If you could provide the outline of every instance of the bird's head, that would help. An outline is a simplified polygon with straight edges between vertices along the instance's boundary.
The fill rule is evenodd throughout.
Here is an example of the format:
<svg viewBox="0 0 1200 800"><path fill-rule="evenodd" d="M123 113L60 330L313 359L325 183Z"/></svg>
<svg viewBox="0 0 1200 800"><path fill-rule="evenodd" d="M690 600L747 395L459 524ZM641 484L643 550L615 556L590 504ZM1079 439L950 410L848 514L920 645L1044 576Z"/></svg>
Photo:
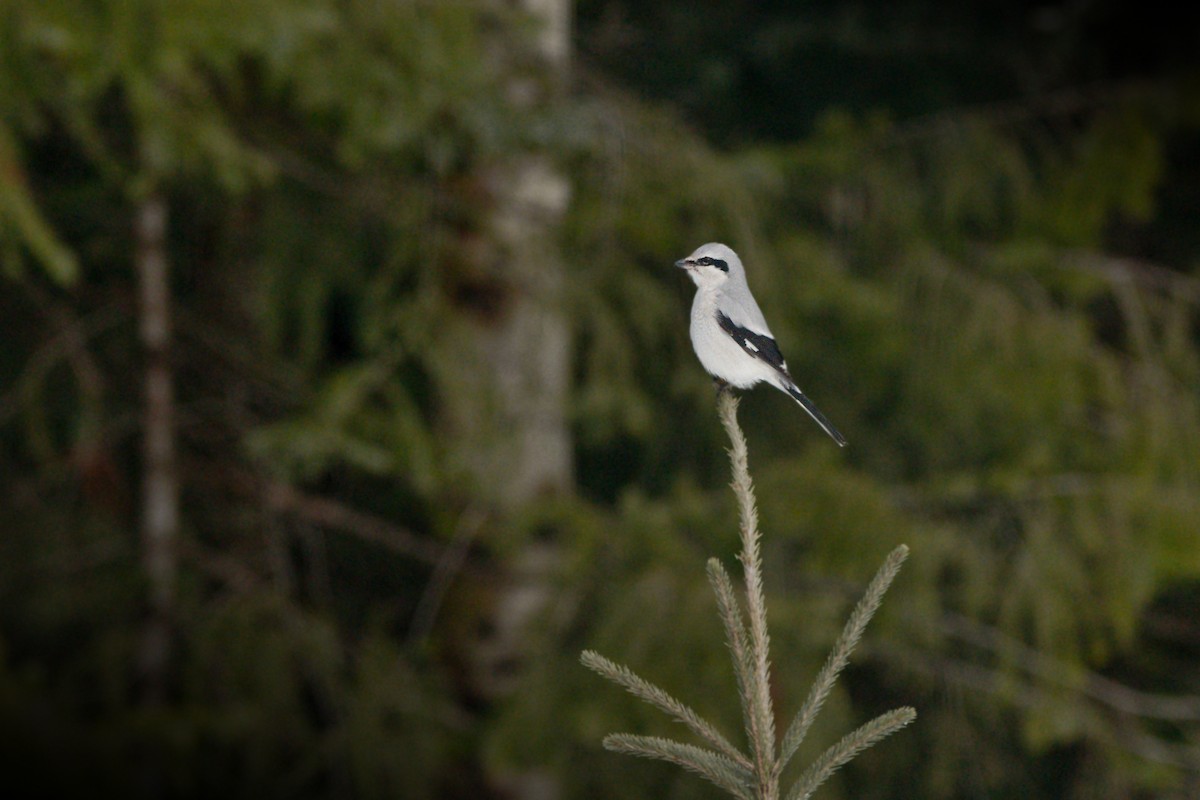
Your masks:
<svg viewBox="0 0 1200 800"><path fill-rule="evenodd" d="M702 289L715 289L726 283L731 277L743 278L743 267L740 260L734 251L725 245L718 243L707 243L698 248L689 256L676 262L676 266L686 270L695 284Z"/></svg>

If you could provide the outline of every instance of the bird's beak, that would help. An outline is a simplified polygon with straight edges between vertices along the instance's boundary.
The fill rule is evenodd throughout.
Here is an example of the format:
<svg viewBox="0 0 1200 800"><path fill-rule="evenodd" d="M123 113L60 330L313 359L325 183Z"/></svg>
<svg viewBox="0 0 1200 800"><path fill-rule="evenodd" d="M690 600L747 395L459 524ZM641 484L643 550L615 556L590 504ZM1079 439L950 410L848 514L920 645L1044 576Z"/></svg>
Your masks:
<svg viewBox="0 0 1200 800"><path fill-rule="evenodd" d="M685 269L689 268L690 264L687 259L680 259L675 262L676 267Z"/></svg>

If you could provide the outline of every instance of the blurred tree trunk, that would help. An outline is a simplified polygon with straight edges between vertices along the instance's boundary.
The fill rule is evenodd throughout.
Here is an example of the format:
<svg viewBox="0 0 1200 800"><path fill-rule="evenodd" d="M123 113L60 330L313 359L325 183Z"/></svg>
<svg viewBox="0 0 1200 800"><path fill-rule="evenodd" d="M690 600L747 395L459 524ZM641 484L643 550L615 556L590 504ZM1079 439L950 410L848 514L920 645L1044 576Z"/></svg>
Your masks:
<svg viewBox="0 0 1200 800"><path fill-rule="evenodd" d="M150 617L143 634L140 656L146 701L153 704L163 700L170 652L170 632L176 580L179 521L178 482L175 447L173 374L170 362L171 323L171 299L169 283L169 264L166 250L167 202L161 194L153 193L141 201L135 212L136 267L140 305L139 331L144 357L144 402L142 418L143 448L141 515L142 561L148 585Z"/></svg>
<svg viewBox="0 0 1200 800"><path fill-rule="evenodd" d="M564 268L557 238L571 192L566 178L546 153L526 152L487 170L480 178L486 186L492 209L483 224L481 248L468 245L466 288L468 329L461 347L463 360L449 395L453 406L448 410L456 442L458 467L472 478L492 506L502 511L514 510L535 498L569 489L572 482L572 450L567 414L571 330L563 306ZM570 9L567 0L522 0L523 8L544 22L536 42L540 73L512 79L508 88L511 102L521 109L551 103L565 89Z"/></svg>
<svg viewBox="0 0 1200 800"><path fill-rule="evenodd" d="M564 303L565 269L559 242L560 226L570 198L570 183L548 154L529 151L494 168L484 176L493 204L483 232L483 250L472 259L486 302L476 305L463 351L468 365L460 371L450 414L459 448L459 466L481 490L481 494L499 514L510 513L535 500L571 490L573 482L572 445L568 413L572 329ZM458 645L470 694L494 703L515 689L528 648L530 623L547 609L561 557L555 542L540 541L509 557L491 584L472 593L474 601L458 613L475 619ZM511 102L520 107L543 106L562 96L566 88L571 4L567 0L520 0L521 7L541 24L535 44L541 74L513 79L508 88ZM528 800L546 800L561 794L557 780L544 772L490 776L506 796Z"/></svg>
<svg viewBox="0 0 1200 800"><path fill-rule="evenodd" d="M505 312L490 325L480 327L475 344L482 372L474 376L484 384L477 397L490 404L492 413L482 416L489 428L470 457L470 470L492 501L502 510L511 511L541 496L549 496L569 489L572 482L572 452L567 415L570 363L570 329L563 304L564 272L557 240L558 224L566 207L569 189L565 179L544 157L529 155L513 164L496 169L491 178L498 201L489 232L498 246L508 297Z"/></svg>
<svg viewBox="0 0 1200 800"><path fill-rule="evenodd" d="M475 176L489 197L488 210L479 227L462 238L455 293L463 313L455 333L454 364L447 372L445 425L455 467L477 485L479 496L500 513L515 510L535 498L568 490L572 482L572 451L567 413L571 332L563 302L564 268L559 247L559 228L571 194L567 179L548 154L531 150L508 158ZM510 103L533 114L562 95L566 80L569 8L568 0L521 0L522 7L542 22L535 44L536 69L523 66L507 86ZM499 38L495 44L498 67L529 63L526 53L513 54L514 41Z"/></svg>

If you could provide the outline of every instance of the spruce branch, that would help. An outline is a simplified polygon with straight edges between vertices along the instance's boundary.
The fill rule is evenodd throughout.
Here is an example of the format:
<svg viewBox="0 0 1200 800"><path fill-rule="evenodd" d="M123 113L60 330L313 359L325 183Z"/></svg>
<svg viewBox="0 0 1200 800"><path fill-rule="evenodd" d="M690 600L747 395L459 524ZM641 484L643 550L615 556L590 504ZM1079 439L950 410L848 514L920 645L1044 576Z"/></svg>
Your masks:
<svg viewBox="0 0 1200 800"><path fill-rule="evenodd" d="M742 550L738 557L744 568L745 604L739 601L732 579L718 559L709 559L707 569L731 655L750 751L749 757L688 706L628 669L594 652L583 651L581 663L683 723L717 750L655 737L627 734L611 734L604 739L604 746L613 751L670 762L691 770L742 800L780 800L780 776L807 733L909 552L902 544L891 553L856 606L797 715L776 750L776 728L770 688L769 644L757 509L749 471L746 441L736 419L738 400L725 389L718 396L719 415L730 438L731 484L738 504ZM839 768L863 750L915 720L916 712L907 707L887 712L853 731L827 750L802 774L786 796L786 800L805 800Z"/></svg>
<svg viewBox="0 0 1200 800"><path fill-rule="evenodd" d="M698 774L729 792L741 800L756 800L751 783L753 777L751 771L717 752L663 738L630 734L609 734L603 741L604 747L609 750L636 756L663 760L685 768Z"/></svg>
<svg viewBox="0 0 1200 800"><path fill-rule="evenodd" d="M916 711L910 707L903 707L885 713L860 727L829 748L803 773L786 796L786 800L805 800L840 767L880 740L908 725L916 718Z"/></svg>
<svg viewBox="0 0 1200 800"><path fill-rule="evenodd" d="M775 719L770 689L769 638L762 576L760 536L753 486L748 467L748 447L737 420L738 398L726 387L718 393L718 412L732 444L729 451L733 478L731 483L739 509L742 551L739 557L743 565L746 587L746 595L753 669L750 687L752 703L748 717L751 723L751 747L760 785L766 794L765 800L774 800L766 788L778 781L775 766Z"/></svg>
<svg viewBox="0 0 1200 800"><path fill-rule="evenodd" d="M581 654L581 663L606 678L620 685L635 696L658 708L687 726L695 733L741 767L748 770L751 766L748 758L731 743L710 723L702 718L693 710L659 687L643 679L624 666L613 662L593 651L587 650Z"/></svg>
<svg viewBox="0 0 1200 800"><path fill-rule="evenodd" d="M708 562L708 575L716 597L720 616L725 627L727 642L731 654L747 738L753 741L753 724L751 711L753 707L754 661L748 645L748 636L745 626L742 608L736 596L732 581L719 559L711 558Z"/></svg>
<svg viewBox="0 0 1200 800"><path fill-rule="evenodd" d="M867 624L878 609L884 595L899 571L909 552L907 546L899 545L887 558L870 583L864 595L855 608L820 672L814 682L809 694L783 738L780 758L781 768L786 765L799 747L828 696L839 674L845 667Z"/></svg>

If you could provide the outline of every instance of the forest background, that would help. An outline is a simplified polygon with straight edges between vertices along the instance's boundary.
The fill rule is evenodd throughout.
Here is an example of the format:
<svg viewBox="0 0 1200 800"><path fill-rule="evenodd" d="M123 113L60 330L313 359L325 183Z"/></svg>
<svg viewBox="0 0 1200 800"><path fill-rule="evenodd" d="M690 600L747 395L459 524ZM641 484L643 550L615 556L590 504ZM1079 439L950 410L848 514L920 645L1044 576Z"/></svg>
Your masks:
<svg viewBox="0 0 1200 800"><path fill-rule="evenodd" d="M813 753L884 709L912 704L919 720L848 766L819 798L1198 798L1200 790L1200 25L1186 3L849 2L298 0L0 0L0 787L48 796L447 798L717 797L693 775L603 751L599 740L612 730L675 735L668 723L578 665L586 647L625 663L737 731L737 699L703 565L710 555L734 561L737 523L712 388L686 338L692 286L671 264L707 240L738 250L794 375L851 442L840 451L783 394L760 388L741 403L760 506L779 708L795 708L868 577L899 542L913 554L810 738Z"/></svg>

